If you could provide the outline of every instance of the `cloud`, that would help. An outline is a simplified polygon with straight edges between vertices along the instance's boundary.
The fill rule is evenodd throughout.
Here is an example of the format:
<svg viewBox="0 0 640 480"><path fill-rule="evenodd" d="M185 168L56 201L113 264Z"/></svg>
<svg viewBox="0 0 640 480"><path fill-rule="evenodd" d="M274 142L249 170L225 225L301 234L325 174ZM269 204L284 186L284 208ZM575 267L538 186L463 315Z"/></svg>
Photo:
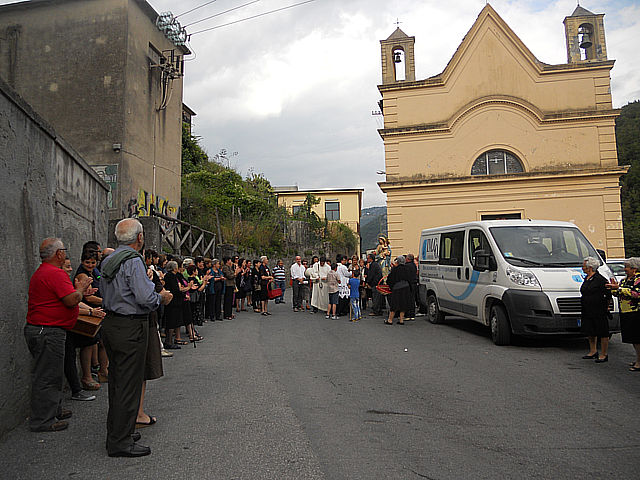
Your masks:
<svg viewBox="0 0 640 480"><path fill-rule="evenodd" d="M309 4L193 36L190 43L196 58L186 63L184 102L197 112L194 132L201 137L206 150L214 154L222 148L239 153L232 160L244 174L251 170L265 173L274 185L298 185L302 188L365 187L364 206L385 204L385 197L376 184L382 177L374 172L384 169L384 148L377 131L382 118L371 115L381 97L376 87L381 81L380 50L379 40L387 38L394 31L397 17L404 32L416 37L416 78L425 78L442 72L485 3L477 0L442 1L438 0L317 0ZM576 7L575 0L494 0L491 4L540 61L552 64L567 62L563 21ZM640 72L637 68L635 40L640 36L640 0L593 0L586 8L597 13L604 12L609 58L617 59L612 74L612 94L614 106L619 107L640 97ZM300 0L263 0L248 7L186 28L192 33L205 28L236 20L295 3ZM241 0L220 0L178 19L185 24L242 4ZM201 0L148 0L158 12L171 11L177 15L205 1Z"/></svg>

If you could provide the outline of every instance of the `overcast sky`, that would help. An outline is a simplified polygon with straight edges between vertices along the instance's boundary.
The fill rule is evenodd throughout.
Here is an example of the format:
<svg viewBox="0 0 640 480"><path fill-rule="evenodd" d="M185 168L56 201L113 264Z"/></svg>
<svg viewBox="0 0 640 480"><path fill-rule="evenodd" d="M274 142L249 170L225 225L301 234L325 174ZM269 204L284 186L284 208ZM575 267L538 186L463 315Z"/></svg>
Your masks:
<svg viewBox="0 0 640 480"><path fill-rule="evenodd" d="M485 0L316 0L308 4L252 20L193 35L189 45L195 55L186 63L184 102L196 112L194 133L201 137L208 154L213 155L223 148L236 153L231 162L244 174L253 171L262 173L275 185L297 185L301 188L364 188L364 207L384 205L386 200L376 183L384 178L375 172L384 169L383 143L377 132L382 125L381 117L371 115L381 97L376 87L381 82L380 41L394 32L397 17L403 32L415 37L416 79L423 79L442 71L485 4ZM640 73L637 42L640 38L640 0L583 0L580 5L595 13L604 13L608 58L617 60L612 72L612 94L615 108L640 98ZM576 7L576 0L495 0L490 3L540 61L551 64L567 63L563 21ZM245 8L187 27L190 33L297 3L303 0L261 0ZM247 0L218 0L178 19L184 25L251 1ZM178 16L193 7L204 4L207 0L147 0L159 13L168 11Z"/></svg>

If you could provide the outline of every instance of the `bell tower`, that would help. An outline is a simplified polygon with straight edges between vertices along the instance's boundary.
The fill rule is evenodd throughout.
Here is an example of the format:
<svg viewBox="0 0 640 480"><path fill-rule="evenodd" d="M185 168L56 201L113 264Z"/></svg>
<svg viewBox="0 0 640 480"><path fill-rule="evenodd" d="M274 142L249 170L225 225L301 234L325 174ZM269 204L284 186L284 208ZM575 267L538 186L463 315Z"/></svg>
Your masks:
<svg viewBox="0 0 640 480"><path fill-rule="evenodd" d="M399 27L385 40L381 40L382 66L382 84L385 85L403 81L411 82L415 81L415 66L414 49L415 37L410 37L403 32Z"/></svg>
<svg viewBox="0 0 640 480"><path fill-rule="evenodd" d="M568 63L576 63L594 61L603 61L607 59L604 24L603 20L604 14L595 14L578 5L572 14L564 19L568 61Z"/></svg>

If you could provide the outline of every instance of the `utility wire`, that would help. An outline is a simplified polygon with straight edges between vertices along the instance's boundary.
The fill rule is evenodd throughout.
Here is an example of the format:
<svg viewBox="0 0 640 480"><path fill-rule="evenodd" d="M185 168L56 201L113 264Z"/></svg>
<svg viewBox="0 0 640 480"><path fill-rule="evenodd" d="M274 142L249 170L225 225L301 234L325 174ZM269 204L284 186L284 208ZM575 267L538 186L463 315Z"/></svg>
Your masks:
<svg viewBox="0 0 640 480"><path fill-rule="evenodd" d="M252 1L236 7L227 10L204 18L185 25L183 26L186 27L211 19L233 11L261 1L262 0L252 0Z"/></svg>
<svg viewBox="0 0 640 480"><path fill-rule="evenodd" d="M277 9L269 11L256 15L231 22L224 24L219 25L205 29L189 34L189 37L197 34L202 33L216 29L235 24L267 15L289 9L295 7L310 3L316 0L307 0L302 2L301 2L284 7Z"/></svg>
<svg viewBox="0 0 640 480"><path fill-rule="evenodd" d="M187 11L180 14L173 18L177 18L181 16L185 15L201 8L215 2L216 0L212 0L197 6Z"/></svg>

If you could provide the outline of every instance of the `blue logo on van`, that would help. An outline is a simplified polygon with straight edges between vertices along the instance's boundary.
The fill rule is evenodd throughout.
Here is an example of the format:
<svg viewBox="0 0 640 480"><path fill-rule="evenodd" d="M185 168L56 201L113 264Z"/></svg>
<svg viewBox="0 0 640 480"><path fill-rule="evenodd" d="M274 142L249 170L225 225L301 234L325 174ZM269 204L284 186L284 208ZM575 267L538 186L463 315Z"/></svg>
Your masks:
<svg viewBox="0 0 640 480"><path fill-rule="evenodd" d="M421 254L421 259L426 260L433 260L438 258L439 254L439 236L434 236L425 239L422 243Z"/></svg>
<svg viewBox="0 0 640 480"><path fill-rule="evenodd" d="M447 291L451 297L457 300L465 300L473 291L476 287L480 272L474 270L471 277L470 282L467 286L466 290L462 294L458 296L454 295L448 288L445 281L444 284Z"/></svg>

